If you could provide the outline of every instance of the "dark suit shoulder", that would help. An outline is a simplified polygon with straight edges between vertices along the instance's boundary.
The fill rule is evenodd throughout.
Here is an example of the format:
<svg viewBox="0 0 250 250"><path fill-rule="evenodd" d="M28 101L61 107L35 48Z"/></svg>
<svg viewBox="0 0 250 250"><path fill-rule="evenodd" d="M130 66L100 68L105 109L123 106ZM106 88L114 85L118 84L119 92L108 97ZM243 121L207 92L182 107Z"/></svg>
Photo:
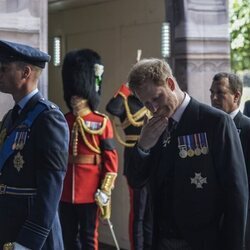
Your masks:
<svg viewBox="0 0 250 250"><path fill-rule="evenodd" d="M237 128L247 130L245 131L250 131L250 118L243 114L242 113L240 110L235 117L234 120L235 123Z"/></svg>
<svg viewBox="0 0 250 250"><path fill-rule="evenodd" d="M206 104L199 102L192 98L189 106L191 107L192 111L192 113L196 113L198 121L199 120L203 120L210 126L212 123L222 121L227 121L231 122L232 119L231 118L228 114L223 111L216 108L210 106ZM191 112L187 112L188 116L190 113Z"/></svg>

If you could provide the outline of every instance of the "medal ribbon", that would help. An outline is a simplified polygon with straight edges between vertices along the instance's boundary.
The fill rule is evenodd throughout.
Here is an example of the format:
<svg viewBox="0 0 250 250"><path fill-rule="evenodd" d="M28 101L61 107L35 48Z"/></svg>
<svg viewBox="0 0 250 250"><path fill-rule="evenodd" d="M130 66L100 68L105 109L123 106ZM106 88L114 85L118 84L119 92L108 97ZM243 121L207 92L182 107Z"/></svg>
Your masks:
<svg viewBox="0 0 250 250"><path fill-rule="evenodd" d="M3 167L6 160L12 155L14 151L12 148L12 146L15 140L17 131L18 131L18 128L16 127L5 140L0 151L0 171L1 171ZM39 114L46 109L46 106L44 104L40 103L38 103L34 109L30 112L28 113L26 119L21 123L28 125L26 126L31 127L32 124Z"/></svg>

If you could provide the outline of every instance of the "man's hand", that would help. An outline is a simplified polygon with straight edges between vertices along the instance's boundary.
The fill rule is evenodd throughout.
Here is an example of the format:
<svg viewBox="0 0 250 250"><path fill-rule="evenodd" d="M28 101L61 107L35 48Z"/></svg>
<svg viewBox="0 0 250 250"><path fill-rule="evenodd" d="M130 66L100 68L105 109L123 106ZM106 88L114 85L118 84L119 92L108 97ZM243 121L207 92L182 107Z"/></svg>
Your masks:
<svg viewBox="0 0 250 250"><path fill-rule="evenodd" d="M111 196L108 195L101 190L99 188L95 194L95 200L97 204L100 209L100 215L102 219L110 219L111 213Z"/></svg>
<svg viewBox="0 0 250 250"><path fill-rule="evenodd" d="M101 187L102 188L98 189L95 195L95 198L96 202L100 209L101 213L101 215L100 215L102 219L110 219L111 213L111 192L114 187L114 183L117 176L117 173L109 172L107 172L102 182Z"/></svg>
<svg viewBox="0 0 250 250"><path fill-rule="evenodd" d="M99 205L100 203L102 207L103 206L104 206L108 204L110 197L105 193L99 189L97 189L97 192L95 194L95 199Z"/></svg>
<svg viewBox="0 0 250 250"><path fill-rule="evenodd" d="M157 142L159 138L163 132L166 128L168 124L168 118L166 117L158 116L154 116L149 120L145 115L144 124L141 131L140 137L138 141L138 147L144 150L148 150L152 148Z"/></svg>

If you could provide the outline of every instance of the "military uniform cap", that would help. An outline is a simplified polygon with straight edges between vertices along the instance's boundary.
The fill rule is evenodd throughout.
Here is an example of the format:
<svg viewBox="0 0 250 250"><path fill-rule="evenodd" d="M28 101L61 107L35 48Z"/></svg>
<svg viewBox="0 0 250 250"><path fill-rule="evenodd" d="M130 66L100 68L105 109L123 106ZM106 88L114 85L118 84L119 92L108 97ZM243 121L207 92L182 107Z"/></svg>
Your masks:
<svg viewBox="0 0 250 250"><path fill-rule="evenodd" d="M0 40L0 62L3 61L23 61L39 67L44 69L46 62L49 62L51 57L47 54L43 52L38 49L23 44Z"/></svg>

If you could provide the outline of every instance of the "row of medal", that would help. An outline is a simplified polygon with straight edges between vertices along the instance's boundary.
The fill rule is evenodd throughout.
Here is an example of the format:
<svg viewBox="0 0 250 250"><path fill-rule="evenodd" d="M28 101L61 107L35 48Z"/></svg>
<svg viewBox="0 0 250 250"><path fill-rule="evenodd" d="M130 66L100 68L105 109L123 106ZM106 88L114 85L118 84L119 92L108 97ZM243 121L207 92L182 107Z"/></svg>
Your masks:
<svg viewBox="0 0 250 250"><path fill-rule="evenodd" d="M97 130L101 128L102 126L102 122L87 121L84 121L84 122L89 129L93 130Z"/></svg>
<svg viewBox="0 0 250 250"><path fill-rule="evenodd" d="M22 168L23 168L25 162L22 155L20 151L21 150L23 149L28 138L28 135L30 131L25 125L21 125L18 127L18 131L16 133L13 145L12 146L12 150L19 150L19 151L15 156L13 160L14 169L15 167L19 173Z"/></svg>
<svg viewBox="0 0 250 250"><path fill-rule="evenodd" d="M207 136L205 132L201 133L200 133L189 135L179 136L178 139L179 156L182 158L197 156L200 156L201 154L205 155L208 154L209 150L208 145Z"/></svg>
<svg viewBox="0 0 250 250"><path fill-rule="evenodd" d="M25 144L28 137L28 131L26 130L22 131L17 131L15 137L14 144L13 142L12 149L15 150L22 150Z"/></svg>

